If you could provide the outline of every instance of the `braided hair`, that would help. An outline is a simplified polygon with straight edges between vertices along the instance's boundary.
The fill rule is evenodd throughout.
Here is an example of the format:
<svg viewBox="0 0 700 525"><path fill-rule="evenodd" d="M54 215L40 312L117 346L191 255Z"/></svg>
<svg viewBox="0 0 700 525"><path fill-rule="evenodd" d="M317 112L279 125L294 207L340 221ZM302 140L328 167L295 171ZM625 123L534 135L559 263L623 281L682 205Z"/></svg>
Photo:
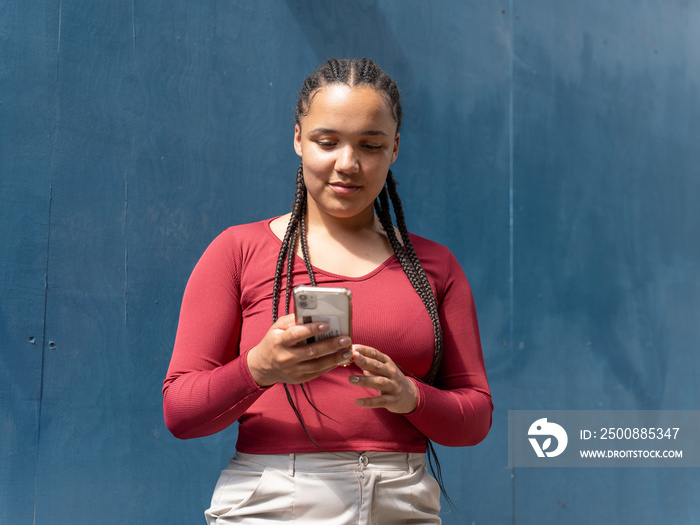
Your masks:
<svg viewBox="0 0 700 525"><path fill-rule="evenodd" d="M394 252L410 282L423 303L432 321L435 342L433 359L425 383L434 384L442 359L443 339L436 300L425 271L417 255L409 237L402 206L391 170L389 169L384 187L375 201L374 208ZM300 126L302 117L308 113L314 92L323 86L335 84L342 84L352 87L360 86L373 88L387 97L397 126L397 134L401 124L402 114L399 91L395 82L370 59L330 59L304 80L295 108L295 123ZM310 262L306 238L306 213L307 193L304 181L302 163L297 170L295 198L287 228L282 243L277 261L273 289L273 322L277 320L278 315L283 273L286 259L285 313L289 313L290 299L293 286L292 271L297 242L301 244L301 249L311 286L316 284L313 270ZM429 451L429 462L444 495L450 501L445 491L438 459L431 442L426 438ZM284 384L287 398L309 439L313 441L293 400L288 385ZM395 233L391 211L392 205L400 236ZM313 406L302 384L301 388L307 401Z"/></svg>

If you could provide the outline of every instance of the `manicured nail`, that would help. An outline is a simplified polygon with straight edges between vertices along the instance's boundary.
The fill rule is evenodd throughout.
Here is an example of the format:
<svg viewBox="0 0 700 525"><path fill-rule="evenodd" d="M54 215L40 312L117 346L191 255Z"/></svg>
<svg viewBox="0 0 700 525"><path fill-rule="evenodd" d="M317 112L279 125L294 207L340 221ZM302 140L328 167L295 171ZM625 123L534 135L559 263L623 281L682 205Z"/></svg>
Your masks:
<svg viewBox="0 0 700 525"><path fill-rule="evenodd" d="M339 344L343 347L348 346L351 344L351 339L345 335L338 340ZM350 350L350 355L346 357L350 357L351 354L352 356L352 352Z"/></svg>
<svg viewBox="0 0 700 525"><path fill-rule="evenodd" d="M344 353L343 353L342 357L349 360L352 356L353 354L351 350L349 350Z"/></svg>
<svg viewBox="0 0 700 525"><path fill-rule="evenodd" d="M357 399L355 403L356 403L357 406L363 406L365 405L365 401L361 399Z"/></svg>
<svg viewBox="0 0 700 525"><path fill-rule="evenodd" d="M349 379L350 382L353 383L358 383L360 379L358 376L350 376Z"/></svg>
<svg viewBox="0 0 700 525"><path fill-rule="evenodd" d="M327 324L320 324L319 323L318 328L320 332L325 332L329 330L329 325Z"/></svg>

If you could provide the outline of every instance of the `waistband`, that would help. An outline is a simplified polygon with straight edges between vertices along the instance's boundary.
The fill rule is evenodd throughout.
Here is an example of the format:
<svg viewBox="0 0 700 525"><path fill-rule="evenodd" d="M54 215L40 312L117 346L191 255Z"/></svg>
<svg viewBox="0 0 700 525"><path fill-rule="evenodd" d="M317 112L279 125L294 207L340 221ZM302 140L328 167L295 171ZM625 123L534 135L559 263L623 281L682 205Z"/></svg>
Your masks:
<svg viewBox="0 0 700 525"><path fill-rule="evenodd" d="M418 468L426 466L425 455L421 453L369 452L334 452L312 453L270 454L249 454L236 451L233 461L241 463L252 463L262 466L289 470L292 475L295 471L308 472L322 472L373 469L406 471L412 473Z"/></svg>

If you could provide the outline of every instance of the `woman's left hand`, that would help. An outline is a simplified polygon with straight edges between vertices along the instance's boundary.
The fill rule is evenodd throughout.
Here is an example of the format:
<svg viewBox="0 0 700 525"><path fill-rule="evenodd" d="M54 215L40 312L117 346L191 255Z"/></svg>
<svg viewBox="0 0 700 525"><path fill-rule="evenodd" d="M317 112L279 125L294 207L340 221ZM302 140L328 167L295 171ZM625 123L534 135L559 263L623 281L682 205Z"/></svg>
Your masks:
<svg viewBox="0 0 700 525"><path fill-rule="evenodd" d="M379 392L378 396L356 399L356 405L371 408L385 408L391 412L404 414L412 412L417 407L419 396L418 390L414 382L407 378L390 357L374 348L362 345L353 345L353 363L363 370L364 376L351 375L349 379L351 384L363 387L375 389Z"/></svg>

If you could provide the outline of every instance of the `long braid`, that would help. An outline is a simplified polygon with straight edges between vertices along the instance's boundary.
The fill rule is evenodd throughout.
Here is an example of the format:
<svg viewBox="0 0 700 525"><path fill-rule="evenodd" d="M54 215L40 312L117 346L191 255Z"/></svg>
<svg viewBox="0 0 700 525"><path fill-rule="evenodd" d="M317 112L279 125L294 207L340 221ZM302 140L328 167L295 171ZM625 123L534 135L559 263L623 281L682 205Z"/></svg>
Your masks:
<svg viewBox="0 0 700 525"><path fill-rule="evenodd" d="M378 205L375 204L380 222L386 233L393 250L403 269L414 288L420 288L420 283L413 264L404 248L401 244L396 235L391 218L390 211L389 199L387 190L384 187L378 197Z"/></svg>
<svg viewBox="0 0 700 525"><path fill-rule="evenodd" d="M436 377L442 359L443 341L442 332L436 300L431 286L424 269L416 253L409 236L401 202L396 187L396 183L390 170L387 177L387 188L392 203L403 245L418 276L419 285L416 289L430 315L434 330L435 342L435 348L433 362L427 378L427 383L432 384Z"/></svg>
<svg viewBox="0 0 700 525"><path fill-rule="evenodd" d="M391 172L387 178L387 187L383 188L375 205L380 222L385 231L394 252L409 280L419 296L429 314L433 325L435 338L435 348L433 360L426 381L429 385L433 383L441 360L442 350L442 334L436 302L433 292L424 270L416 254L407 231L402 208ZM394 231L389 204L389 197L393 205L403 245L399 241ZM393 184L388 183L390 179Z"/></svg>
<svg viewBox="0 0 700 525"><path fill-rule="evenodd" d="M443 339L435 297L424 269L418 258L409 236L405 222L402 206L391 171L387 175L387 183L380 193L375 203L375 209L392 247L405 273L427 309L433 324L435 339L435 347L432 364L426 381L429 385L433 383L440 365L442 354ZM443 495L448 503L454 508L454 505L446 489L442 474L440 462L432 442L426 436L425 440L428 454L428 462ZM399 231L404 244L402 246L395 234L389 206L390 198L397 220Z"/></svg>
<svg viewBox="0 0 700 525"><path fill-rule="evenodd" d="M301 163L297 171L295 199L292 206L292 211L277 261L273 289L273 324L278 318L279 299L284 262L287 258L285 294L285 315L289 313L291 295L293 284L293 270L297 240L300 236L303 254L311 284L315 286L315 280L309 259L306 238L305 216L306 208L306 189L303 177L303 166ZM294 413L308 438L314 445L318 446L308 432L301 413L297 407L291 394L289 385L283 384L287 399ZM301 389L306 399L315 410L324 415L312 402L302 384Z"/></svg>
<svg viewBox="0 0 700 525"><path fill-rule="evenodd" d="M301 242L302 254L310 281L311 286L316 286L315 276L311 265L308 251L307 236L305 215L303 212L300 218ZM306 198L304 202L306 203Z"/></svg>
<svg viewBox="0 0 700 525"><path fill-rule="evenodd" d="M303 178L303 168L301 163L297 171L296 184L296 193L289 222L281 246L276 265L274 282L273 287L273 323L277 321L278 317L279 301L279 295L281 284L282 270L284 266L284 262L286 258L293 259L295 248L295 241L292 245L292 238L296 239L296 234L299 222L299 216L304 214L305 209L306 189ZM289 281L291 274L288 269L287 277L288 281L287 289L289 289ZM291 254L290 251L290 243L291 245Z"/></svg>
<svg viewBox="0 0 700 525"><path fill-rule="evenodd" d="M285 316L289 311L290 307L291 293L290 291L293 287L293 270L295 258L294 254L295 254L298 235L298 229L294 229L290 239L290 252L287 257L286 281L285 294Z"/></svg>

